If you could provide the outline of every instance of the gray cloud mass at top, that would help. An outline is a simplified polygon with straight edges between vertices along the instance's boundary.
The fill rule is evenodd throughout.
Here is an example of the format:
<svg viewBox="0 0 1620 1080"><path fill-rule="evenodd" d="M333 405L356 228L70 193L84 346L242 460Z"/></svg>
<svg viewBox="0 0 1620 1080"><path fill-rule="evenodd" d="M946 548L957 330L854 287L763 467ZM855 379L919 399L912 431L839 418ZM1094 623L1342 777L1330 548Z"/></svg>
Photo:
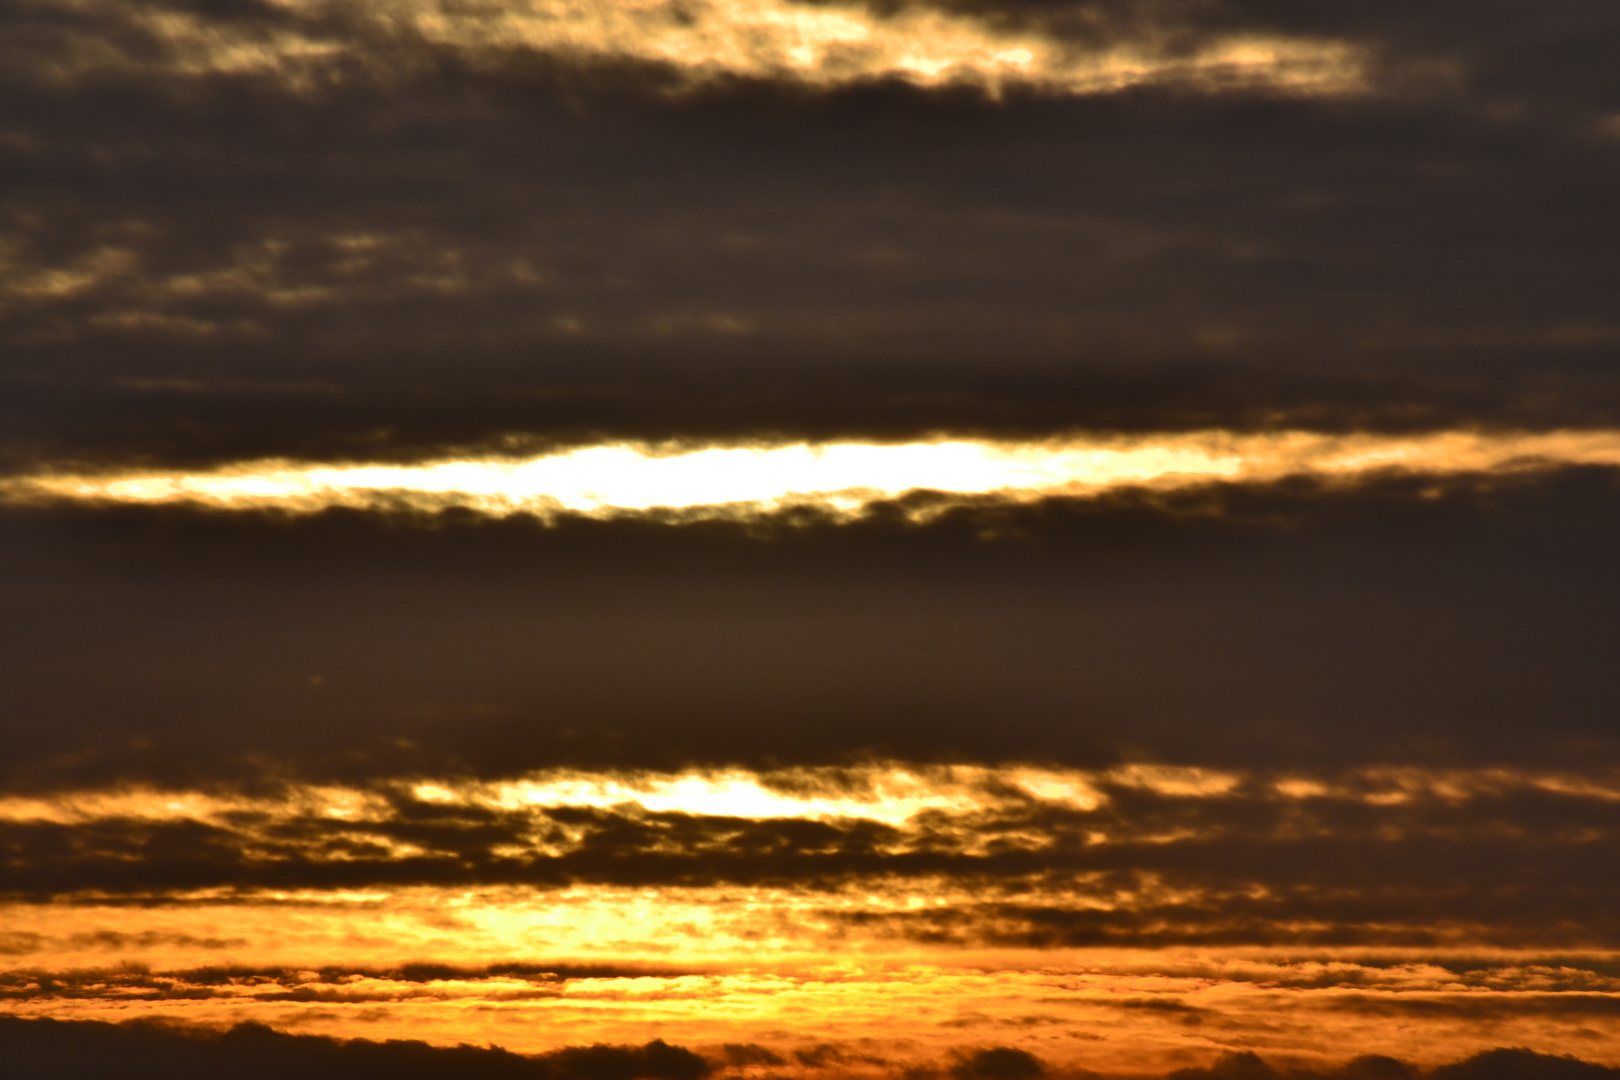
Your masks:
<svg viewBox="0 0 1620 1080"><path fill-rule="evenodd" d="M744 5L694 5L599 28L565 4L536 24L532 7L243 3L117 5L9 4L0 20L0 333L7 463L143 458L195 463L253 455L407 455L519 433L536 438L909 435L936 430L1021 432L1293 423L1332 428L1613 422L1620 90L1611 71L1620 20L1605 4L1067 3L836 8L873 39L899 34L903 47L799 69ZM1137 73L1097 87L1021 78L1009 60L992 83L967 61L929 77L885 63L979 39L1049 51L1028 64L1058 67L1126 55ZM1355 78L1305 92L1279 75L1289 51L1347 57ZM1203 62L1226 42L1251 42L1248 67Z"/></svg>

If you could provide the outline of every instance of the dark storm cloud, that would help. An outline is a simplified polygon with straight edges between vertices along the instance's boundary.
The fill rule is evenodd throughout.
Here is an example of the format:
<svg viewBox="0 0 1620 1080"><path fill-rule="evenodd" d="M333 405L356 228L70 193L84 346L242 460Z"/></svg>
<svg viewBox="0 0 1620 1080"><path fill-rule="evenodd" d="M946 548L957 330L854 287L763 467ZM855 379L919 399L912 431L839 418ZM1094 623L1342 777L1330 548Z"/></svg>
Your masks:
<svg viewBox="0 0 1620 1080"><path fill-rule="evenodd" d="M1050 4L951 9L1077 48L1139 40L1184 56L1226 35L1347 41L1367 57L1369 93L1301 99L1259 88L1207 93L1182 86L1078 97L1009 88L999 102L971 87L922 88L880 78L830 90L741 76L671 96L675 72L624 58L567 59L513 46L450 45L339 5L9 6L0 85L6 453L13 468L64 457L201 461L279 452L332 457L407 454L522 432L539 439L1058 430L1074 426L1551 424L1613 422L1617 399L1611 360L1620 332L1614 298L1619 97L1609 70L1620 19L1600 3L1551 5ZM235 67L209 58L210 35L241 44ZM288 35L329 50L285 50Z"/></svg>

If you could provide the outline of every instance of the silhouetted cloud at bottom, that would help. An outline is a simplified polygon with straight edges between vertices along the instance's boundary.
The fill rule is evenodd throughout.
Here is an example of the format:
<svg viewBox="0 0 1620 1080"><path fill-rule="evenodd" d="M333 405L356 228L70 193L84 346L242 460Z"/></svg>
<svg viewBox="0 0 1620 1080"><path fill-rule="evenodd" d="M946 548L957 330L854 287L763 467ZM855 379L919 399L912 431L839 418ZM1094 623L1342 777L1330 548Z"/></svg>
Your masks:
<svg viewBox="0 0 1620 1080"><path fill-rule="evenodd" d="M1425 1071L1394 1058L1378 1055L1365 1055L1354 1058L1335 1070L1323 1071L1276 1068L1253 1052L1227 1052L1210 1066L1177 1070L1170 1075L1172 1080L1302 1080L1319 1078L1339 1080L1442 1080L1609 1080L1620 1070L1564 1055L1543 1054L1521 1048L1498 1048Z"/></svg>
<svg viewBox="0 0 1620 1080"><path fill-rule="evenodd" d="M230 1075L245 1080L296 1075L306 1080L387 1078L394 1080L454 1076L461 1080L695 1080L726 1069L795 1068L784 1059L755 1045L727 1045L715 1059L658 1039L639 1047L612 1045L571 1046L542 1055L520 1055L495 1046L438 1047L414 1040L375 1041L282 1033L258 1023L242 1023L223 1031L139 1021L117 1023L0 1017L0 1054L9 1076L33 1080L103 1075L172 1080ZM1166 1080L1615 1080L1620 1070L1576 1058L1500 1047L1426 1071L1389 1056L1365 1055L1328 1069L1278 1067L1252 1052L1226 1052L1208 1066L1174 1070ZM1022 1080L1044 1076L1097 1076L1084 1069L1058 1069L1027 1051L1005 1045L957 1051L954 1063L938 1068L922 1065L893 1070L911 1080L943 1076L964 1080ZM822 1070L826 1062L800 1060L803 1069ZM863 1072L888 1063L868 1058Z"/></svg>
<svg viewBox="0 0 1620 1080"><path fill-rule="evenodd" d="M386 1077L396 1080L452 1076L465 1080L696 1080L710 1071L710 1063L694 1052L656 1040L640 1047L599 1045L569 1047L541 1056L523 1056L496 1047L433 1047L418 1041L336 1040L324 1037L283 1034L257 1023L241 1023L224 1032L185 1030L149 1023L64 1022L0 1017L0 1050L9 1076L34 1078L77 1077L101 1075L187 1077L230 1075L244 1078L300 1076L308 1079Z"/></svg>

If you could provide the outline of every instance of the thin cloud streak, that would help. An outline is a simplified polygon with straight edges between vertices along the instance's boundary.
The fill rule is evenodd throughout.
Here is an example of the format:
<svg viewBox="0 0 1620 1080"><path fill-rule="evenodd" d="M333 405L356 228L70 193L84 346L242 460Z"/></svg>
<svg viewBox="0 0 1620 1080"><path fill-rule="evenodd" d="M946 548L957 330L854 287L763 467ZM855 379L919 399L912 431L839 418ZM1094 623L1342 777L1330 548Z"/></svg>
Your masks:
<svg viewBox="0 0 1620 1080"><path fill-rule="evenodd" d="M1395 472L1441 476L1469 473L1503 473L1577 465L1620 466L1620 431L1566 431L1546 433L1444 432L1404 438L1372 435L1333 436L1304 432L1247 435L1216 432L1149 438L1037 443L949 440L893 445L849 443L713 447L665 452L631 444L591 446L524 460L445 460L406 465L314 465L275 460L238 465L209 472L34 476L14 479L0 490L13 503L43 499L146 504L190 503L227 509L264 509L308 514L335 507L436 511L456 507L499 517L513 514L610 516L677 511L704 517L754 517L803 508L846 519L859 517L872 506L916 492L936 492L952 498L1026 502L1055 497L1093 496L1129 486L1165 490L1215 483L1269 483L1296 476L1343 482ZM922 519L939 509L933 506L913 512Z"/></svg>

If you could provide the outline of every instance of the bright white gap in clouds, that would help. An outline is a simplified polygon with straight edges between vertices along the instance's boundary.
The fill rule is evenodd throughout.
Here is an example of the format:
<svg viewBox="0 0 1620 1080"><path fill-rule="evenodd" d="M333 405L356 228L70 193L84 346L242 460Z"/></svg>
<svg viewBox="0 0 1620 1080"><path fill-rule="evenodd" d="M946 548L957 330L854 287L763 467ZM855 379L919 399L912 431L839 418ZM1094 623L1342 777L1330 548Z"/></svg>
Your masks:
<svg viewBox="0 0 1620 1080"><path fill-rule="evenodd" d="M953 815L984 811L1005 800L1007 790L1091 811L1103 801L1088 774L1019 768L1003 769L963 766L911 771L899 766L846 773L838 777L813 769L773 778L744 771L616 778L586 775L542 776L506 783L463 786L418 785L413 792L425 801L463 801L502 808L577 806L604 808L631 804L653 812L674 812L753 819L788 818L859 818L899 825L927 810Z"/></svg>
<svg viewBox="0 0 1620 1080"><path fill-rule="evenodd" d="M293 19L273 32L172 9L131 16L170 49L169 67L178 72L275 73L295 83L307 82L311 69L348 59L370 60L381 70L399 61L385 51L369 58L366 38L351 28L369 27L372 41L397 41L402 35L461 52L472 62L525 52L568 59L621 59L666 65L692 84L738 77L829 87L892 77L921 86L976 84L995 94L1010 84L1057 94L1096 94L1147 84L1171 84L1204 92L1259 89L1297 95L1338 95L1365 90L1362 56L1348 43L1325 39L1244 33L1215 38L1192 52L1171 53L1162 44L1174 35L1147 30L1136 39L1090 49L1041 33L1038 28L1001 28L968 16L913 5L883 16L858 3L801 4L782 0L498 0L474 5L420 0L277 0ZM85 55L81 66L102 67L114 49ZM150 65L150 55L125 55L123 64Z"/></svg>
<svg viewBox="0 0 1620 1080"><path fill-rule="evenodd" d="M630 444L595 446L526 459L492 458L435 461L408 465L313 465L281 460L250 462L200 473L47 474L14 479L0 486L0 497L16 502L46 499L126 503L190 503L226 509L268 509L307 514L330 508L407 508L426 512L455 507L497 516L575 514L604 517L652 512L742 518L805 507L853 520L875 504L917 491L1025 502L1054 497L1094 496L1129 486L1165 490L1221 482L1268 482L1298 476L1345 482L1393 471L1427 475L1509 472L1576 464L1620 465L1620 431L1543 433L1442 432L1410 437L1368 435L1334 436L1303 432L1242 435L1220 432L1040 443L951 440L898 444L852 443L728 446L670 451Z"/></svg>

